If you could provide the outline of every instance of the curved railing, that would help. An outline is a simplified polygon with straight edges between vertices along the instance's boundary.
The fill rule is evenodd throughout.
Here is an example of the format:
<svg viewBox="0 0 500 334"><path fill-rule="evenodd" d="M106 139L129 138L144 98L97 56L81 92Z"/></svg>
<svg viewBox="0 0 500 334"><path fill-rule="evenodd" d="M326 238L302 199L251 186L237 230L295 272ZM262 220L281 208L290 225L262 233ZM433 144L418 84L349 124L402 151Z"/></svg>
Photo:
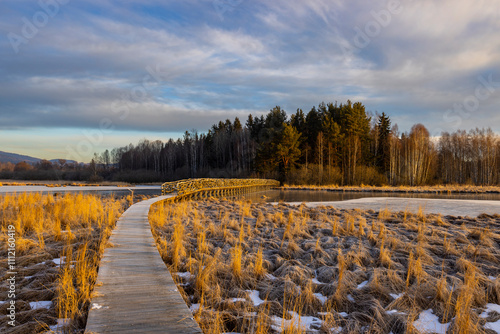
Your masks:
<svg viewBox="0 0 500 334"><path fill-rule="evenodd" d="M162 186L162 196L176 191L178 196L186 197L199 196L197 197L234 194L264 190L279 186L279 182L275 180L263 179L228 179L206 178L202 178L198 179L187 179L164 183Z"/></svg>

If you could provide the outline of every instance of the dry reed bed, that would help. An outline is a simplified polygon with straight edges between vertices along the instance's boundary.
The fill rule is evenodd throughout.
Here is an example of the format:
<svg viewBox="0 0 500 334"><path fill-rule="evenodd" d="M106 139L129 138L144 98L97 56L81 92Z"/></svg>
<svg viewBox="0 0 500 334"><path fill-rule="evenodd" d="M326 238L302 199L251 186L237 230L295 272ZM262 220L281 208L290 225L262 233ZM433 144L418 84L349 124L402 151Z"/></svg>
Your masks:
<svg viewBox="0 0 500 334"><path fill-rule="evenodd" d="M285 185L282 189L291 190L319 190L344 192L384 192L407 193L423 193L446 194L483 194L487 193L496 194L500 193L500 186L486 186L464 185L446 185L424 186L370 186L366 185L356 186L341 186L335 185L323 186L307 185L309 186L295 185Z"/></svg>
<svg viewBox="0 0 500 334"><path fill-rule="evenodd" d="M0 217L1 221L0 250L0 275L1 279L0 292L0 300L7 302L0 305L0 333L37 333L58 327L58 332L83 332L85 326L92 290L96 278L100 257L117 219L129 204L130 198L118 199L111 197L104 197L69 193L62 196L46 195L35 193L26 193L19 195L5 195L0 197ZM7 283L7 235L9 225L15 226L16 246L16 327L10 326L6 317L8 304ZM33 302L43 302L38 307Z"/></svg>
<svg viewBox="0 0 500 334"><path fill-rule="evenodd" d="M0 182L0 186L34 186L57 187L63 187L72 186L85 187L90 186L94 187L105 186L128 187L133 187L135 186L124 182L112 182L90 183L80 183L60 181L49 181L27 182L18 182L4 181Z"/></svg>
<svg viewBox="0 0 500 334"><path fill-rule="evenodd" d="M500 319L499 312L482 313L487 304L500 304L500 216L481 215L477 219L447 216L351 210L339 210L329 207L309 208L302 206L259 204L241 201L210 200L199 202L184 202L155 207L149 215L160 252L174 276L185 299L205 333L237 332L242 333L416 333L425 326L424 316L438 317L437 332L448 329L448 333L488 333L487 327Z"/></svg>

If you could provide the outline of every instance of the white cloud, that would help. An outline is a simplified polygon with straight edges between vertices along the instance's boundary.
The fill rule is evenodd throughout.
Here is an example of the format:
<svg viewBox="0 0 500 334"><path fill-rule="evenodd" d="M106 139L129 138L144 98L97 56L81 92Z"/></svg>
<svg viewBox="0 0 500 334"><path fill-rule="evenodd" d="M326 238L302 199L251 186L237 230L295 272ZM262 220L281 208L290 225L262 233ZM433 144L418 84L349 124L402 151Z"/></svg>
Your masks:
<svg viewBox="0 0 500 334"><path fill-rule="evenodd" d="M87 11L84 4L66 7L64 14L55 18L16 57L7 47L0 52L3 61L0 67L0 126L4 128L37 126L44 127L92 127L103 117L114 117L112 105L125 96L131 112L127 120L116 120L117 130L157 131L164 129L181 132L194 127L204 131L211 124L237 115L244 119L249 112L267 111L275 105L284 106L289 113L298 108L308 109L320 102L359 100L370 110L386 111L405 130L415 123L429 121L446 126L442 114L474 92L478 76L493 73L495 80L500 81L500 41L497 36L500 25L499 5L487 0L402 1L403 12L392 17L391 23L371 39L367 46L347 57L341 52L340 44L352 43L357 27L363 29L367 23L374 20L372 12L386 9L387 1L290 0L243 2L221 21L210 1L161 3L149 0L147 6L157 6L164 16L151 12L156 9L138 10L145 2L129 1L119 6L110 1L91 1L92 7L101 8L103 15ZM485 125L498 114L498 96L495 92L470 119L462 121L462 126ZM156 71L156 78L147 77L146 97L135 100L129 96L139 91L150 71ZM0 23L0 32L17 26L16 16Z"/></svg>

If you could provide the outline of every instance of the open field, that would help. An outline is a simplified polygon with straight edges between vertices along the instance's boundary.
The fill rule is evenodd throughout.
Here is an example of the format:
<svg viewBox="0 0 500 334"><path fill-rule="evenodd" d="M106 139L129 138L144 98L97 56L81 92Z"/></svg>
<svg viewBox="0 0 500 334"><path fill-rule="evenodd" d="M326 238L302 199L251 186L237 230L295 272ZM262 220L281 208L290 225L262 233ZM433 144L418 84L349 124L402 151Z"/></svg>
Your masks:
<svg viewBox="0 0 500 334"><path fill-rule="evenodd" d="M464 185L446 185L424 186L370 186L366 185L358 186L342 186L336 185L324 186L306 185L308 186L297 185L286 185L281 188L287 190L319 190L334 191L357 192L387 192L410 193L435 193L440 194L463 193L471 193L475 194L488 193L500 193L500 186L486 186Z"/></svg>
<svg viewBox="0 0 500 334"><path fill-rule="evenodd" d="M416 333L420 332L451 333L500 333L500 216L481 215L476 218L468 218L405 212L346 210L323 207L259 204L240 201L211 200L199 202L184 202L160 206L151 211L150 219L160 252L177 281L185 299L205 333L237 332L242 333Z"/></svg>
<svg viewBox="0 0 500 334"><path fill-rule="evenodd" d="M0 275L1 279L0 292L0 333L39 333L50 329L68 332L83 332L85 325L91 295L101 255L117 219L129 204L131 199L67 193L59 196L26 193L18 195L8 195L0 196L1 239L0 258ZM10 292L15 293L15 327L9 326L8 307L11 299ZM11 243L15 243L15 254L7 252ZM10 271L16 272L14 282L8 280L12 275ZM9 240L9 233L13 233L16 242ZM15 283L13 292L9 283ZM13 268L8 268L8 264L14 264Z"/></svg>

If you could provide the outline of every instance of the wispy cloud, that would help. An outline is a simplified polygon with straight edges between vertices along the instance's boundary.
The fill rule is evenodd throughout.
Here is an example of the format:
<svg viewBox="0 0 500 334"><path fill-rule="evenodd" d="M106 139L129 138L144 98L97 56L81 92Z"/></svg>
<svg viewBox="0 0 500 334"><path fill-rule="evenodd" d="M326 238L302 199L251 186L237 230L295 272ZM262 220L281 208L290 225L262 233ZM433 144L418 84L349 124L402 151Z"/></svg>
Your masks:
<svg viewBox="0 0 500 334"><path fill-rule="evenodd" d="M297 108L308 109L322 101L360 100L372 111L386 111L404 131L419 121L437 130L454 131L458 124L444 117L449 109L474 93L480 77L487 78L490 74L494 83L500 82L500 41L497 36L500 25L500 8L490 1L401 1L399 13L391 15L388 25L378 22L376 17L388 9L389 1L292 0L236 2L221 20L211 1L104 1L68 2L15 53L7 36L10 32L22 35L23 17L30 21L41 8L36 3L7 0L0 3L0 57L0 130L47 129L94 129L104 117L112 119L115 131L108 136L119 136L120 131L138 131L146 136L163 131L181 132L195 128L202 131L221 119L245 118L248 113L262 113L279 104L292 113ZM500 132L497 115L500 99L500 85L466 117L462 117L459 127L491 126ZM342 48L353 44L362 32L367 34L366 45L347 55ZM127 106L127 117L117 117L117 105Z"/></svg>

